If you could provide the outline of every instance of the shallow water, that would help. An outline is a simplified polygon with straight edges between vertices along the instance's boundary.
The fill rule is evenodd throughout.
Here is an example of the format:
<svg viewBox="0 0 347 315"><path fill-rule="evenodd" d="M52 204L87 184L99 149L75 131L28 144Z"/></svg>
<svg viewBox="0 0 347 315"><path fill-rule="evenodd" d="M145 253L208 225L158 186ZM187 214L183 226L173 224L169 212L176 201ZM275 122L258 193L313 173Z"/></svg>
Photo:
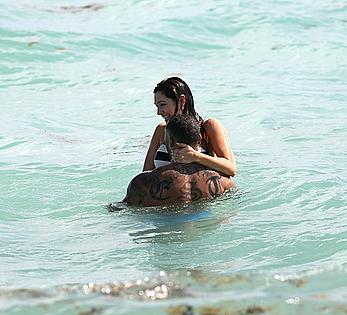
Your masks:
<svg viewBox="0 0 347 315"><path fill-rule="evenodd" d="M0 190L4 192L0 196L0 314L322 314L345 314L347 310L347 213L346 209L347 117L347 5L340 1L268 1L134 1L67 2L35 0L30 2L20 0L0 5ZM104 206L109 202L121 200L131 178L139 172L153 131L160 118L156 116L151 92L158 81L170 75L182 76L191 85L199 113L204 117L217 117L228 130L230 141L238 162L237 191L216 200L183 207L154 208L143 210L128 208L110 214Z"/></svg>

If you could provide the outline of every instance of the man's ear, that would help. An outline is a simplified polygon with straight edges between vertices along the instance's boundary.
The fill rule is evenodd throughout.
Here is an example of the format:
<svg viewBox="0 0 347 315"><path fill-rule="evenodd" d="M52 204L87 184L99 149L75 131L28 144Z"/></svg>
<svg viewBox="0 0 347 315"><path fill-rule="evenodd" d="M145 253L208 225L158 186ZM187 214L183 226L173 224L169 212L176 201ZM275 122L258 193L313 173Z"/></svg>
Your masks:
<svg viewBox="0 0 347 315"><path fill-rule="evenodd" d="M179 97L178 104L178 106L181 112L183 113L184 107L185 109L186 101L186 96L183 94L182 93Z"/></svg>

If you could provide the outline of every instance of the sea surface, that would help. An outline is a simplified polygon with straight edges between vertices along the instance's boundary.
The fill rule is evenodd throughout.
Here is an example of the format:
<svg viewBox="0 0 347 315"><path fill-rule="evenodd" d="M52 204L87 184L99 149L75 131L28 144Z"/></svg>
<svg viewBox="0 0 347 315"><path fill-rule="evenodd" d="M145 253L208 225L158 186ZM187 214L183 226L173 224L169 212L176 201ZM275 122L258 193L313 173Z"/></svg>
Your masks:
<svg viewBox="0 0 347 315"><path fill-rule="evenodd" d="M193 315L300 314L347 314L347 2L340 0L302 1L152 0L105 1L71 0L0 1L0 314L12 315L51 314L102 315L106 314ZM142 209L127 207L115 212L106 211L105 204L122 200L131 177L139 173L155 126L161 122L153 103L153 88L163 77L181 76L191 86L199 114L204 118L217 117L225 127L238 164L235 191L213 201L181 206Z"/></svg>

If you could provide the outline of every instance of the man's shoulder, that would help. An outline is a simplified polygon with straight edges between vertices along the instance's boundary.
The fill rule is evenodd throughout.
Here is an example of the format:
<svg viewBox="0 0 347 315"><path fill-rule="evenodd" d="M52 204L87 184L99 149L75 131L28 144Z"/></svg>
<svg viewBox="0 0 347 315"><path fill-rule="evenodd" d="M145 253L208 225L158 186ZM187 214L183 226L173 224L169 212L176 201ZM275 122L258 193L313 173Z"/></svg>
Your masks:
<svg viewBox="0 0 347 315"><path fill-rule="evenodd" d="M204 175L207 176L219 176L220 174L216 171L208 169L204 166L200 164L196 163L182 164L184 163L171 163L171 164L158 168L152 171L152 175L155 176L173 176L176 178L180 176L185 177L189 176L191 177Z"/></svg>
<svg viewBox="0 0 347 315"><path fill-rule="evenodd" d="M153 182L156 178L163 177L170 177L168 176L176 177L180 174L179 173L174 167L172 164L170 164L148 171L146 171L142 172L134 177L132 181L136 182L137 183L141 183L145 185L148 185Z"/></svg>
<svg viewBox="0 0 347 315"><path fill-rule="evenodd" d="M196 163L183 164L181 163L170 163L170 164L155 169L150 171L145 171L135 176L133 180L140 181L144 181L146 182L151 181L155 178L164 177L172 177L177 178L181 176L183 177L190 176L203 176L207 177L214 176L221 176L217 171L211 170L200 164Z"/></svg>
<svg viewBox="0 0 347 315"><path fill-rule="evenodd" d="M192 175L197 172L206 170L205 166L202 165L197 163L181 164L183 163L173 163L172 166L173 170L183 175Z"/></svg>
<svg viewBox="0 0 347 315"><path fill-rule="evenodd" d="M205 182L210 178L221 178L221 174L216 171L208 169L203 168L192 174L192 176Z"/></svg>

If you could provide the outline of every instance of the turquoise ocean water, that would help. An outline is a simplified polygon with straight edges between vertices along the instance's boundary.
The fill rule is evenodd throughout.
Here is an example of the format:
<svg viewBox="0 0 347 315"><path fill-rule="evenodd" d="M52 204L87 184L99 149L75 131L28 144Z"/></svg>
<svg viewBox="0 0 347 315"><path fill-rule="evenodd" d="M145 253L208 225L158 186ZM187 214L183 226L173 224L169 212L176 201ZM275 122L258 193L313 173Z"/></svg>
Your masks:
<svg viewBox="0 0 347 315"><path fill-rule="evenodd" d="M0 4L0 314L184 314L188 315L297 314L346 314L347 310L347 87L347 5L345 1L326 0L318 1L211 1L130 0L126 1L72 1L16 0ZM109 202L122 200L129 180L140 171L152 132L161 119L155 115L152 91L158 80L177 74L191 85L199 114L205 118L215 116L227 127L231 146L237 158L239 172L235 180L238 190L217 200L183 207L154 208L143 211L129 208L109 214L103 206Z"/></svg>

